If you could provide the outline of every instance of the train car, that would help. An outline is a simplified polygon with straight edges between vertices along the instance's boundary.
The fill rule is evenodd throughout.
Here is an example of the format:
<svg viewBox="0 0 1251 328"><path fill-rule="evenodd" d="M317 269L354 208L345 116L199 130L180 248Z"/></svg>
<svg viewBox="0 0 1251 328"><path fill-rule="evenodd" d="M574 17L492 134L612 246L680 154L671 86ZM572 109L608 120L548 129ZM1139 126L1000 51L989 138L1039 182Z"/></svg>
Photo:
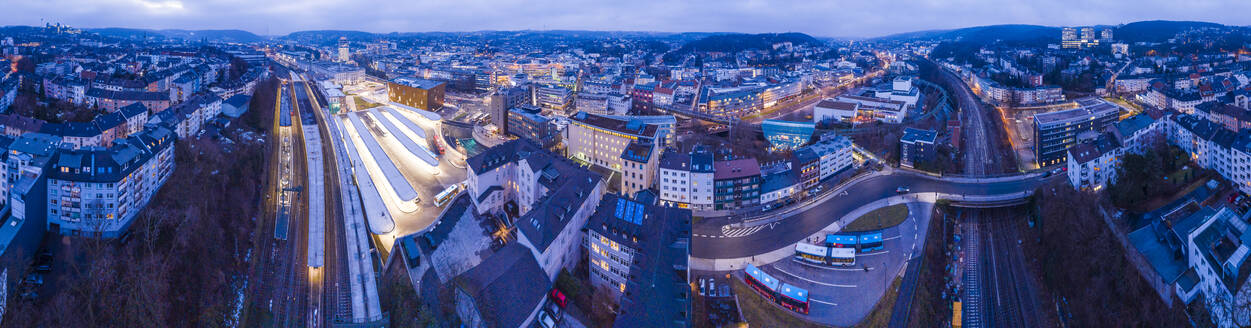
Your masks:
<svg viewBox="0 0 1251 328"><path fill-rule="evenodd" d="M749 263L745 269L745 283L752 288L758 293L770 301L777 302L777 293L780 283L779 281L753 265Z"/></svg>
<svg viewBox="0 0 1251 328"><path fill-rule="evenodd" d="M830 247L841 248L856 247L858 240L857 235L837 234L827 234L825 241L826 245Z"/></svg>
<svg viewBox="0 0 1251 328"><path fill-rule="evenodd" d="M834 266L855 266L856 251L855 248L849 248L829 248L828 264Z"/></svg>
<svg viewBox="0 0 1251 328"><path fill-rule="evenodd" d="M879 231L877 232L866 233L859 235L858 240L860 252L868 252L880 250L884 248L882 233Z"/></svg>
<svg viewBox="0 0 1251 328"><path fill-rule="evenodd" d="M796 244L795 253L795 258L800 261L817 264L829 265L829 247L814 245L800 242L800 243Z"/></svg>
<svg viewBox="0 0 1251 328"><path fill-rule="evenodd" d="M809 303L808 292L805 290L792 285L783 283L778 289L779 295L777 299L777 303L788 309L805 315L809 313Z"/></svg>

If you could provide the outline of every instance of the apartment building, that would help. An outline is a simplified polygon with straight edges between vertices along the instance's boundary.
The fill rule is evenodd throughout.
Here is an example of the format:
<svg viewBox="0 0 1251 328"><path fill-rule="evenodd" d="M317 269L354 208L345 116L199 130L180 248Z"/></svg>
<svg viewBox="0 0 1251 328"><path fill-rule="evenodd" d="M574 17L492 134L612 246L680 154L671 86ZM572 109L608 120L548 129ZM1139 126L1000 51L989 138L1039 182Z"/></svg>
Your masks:
<svg viewBox="0 0 1251 328"><path fill-rule="evenodd" d="M583 240L581 229L585 226L587 218L593 213L604 191L604 184L600 175L586 169L527 140L516 138L467 159L468 168L467 191L479 214L515 215L519 242L531 251L550 281L554 280L562 267L572 269L578 260L578 252Z"/></svg>
<svg viewBox="0 0 1251 328"><path fill-rule="evenodd" d="M759 162L753 158L738 159L714 162L714 209L719 210L728 210L759 205L761 194L762 177Z"/></svg>
<svg viewBox="0 0 1251 328"><path fill-rule="evenodd" d="M134 218L169 177L174 169L173 146L175 135L164 127L157 127L117 141L114 146L106 149L63 149L53 156L50 162L47 192L47 229L65 235L85 235L109 238L119 237L129 226Z"/></svg>
<svg viewBox="0 0 1251 328"><path fill-rule="evenodd" d="M836 173L852 167L854 163L854 145L850 139L832 132L827 132L811 145L799 149L809 149L815 153L819 158L819 179L824 180L831 177Z"/></svg>

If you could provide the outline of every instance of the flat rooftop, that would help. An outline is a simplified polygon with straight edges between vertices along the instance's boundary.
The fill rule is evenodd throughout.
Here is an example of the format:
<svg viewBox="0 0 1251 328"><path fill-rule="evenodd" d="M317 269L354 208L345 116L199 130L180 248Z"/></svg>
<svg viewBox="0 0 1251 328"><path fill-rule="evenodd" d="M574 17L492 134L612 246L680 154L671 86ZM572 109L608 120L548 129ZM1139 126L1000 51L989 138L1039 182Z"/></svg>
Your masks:
<svg viewBox="0 0 1251 328"><path fill-rule="evenodd" d="M444 83L437 81L422 79L405 77L401 77L390 80L391 82L402 85L416 88L429 90L439 86Z"/></svg>
<svg viewBox="0 0 1251 328"><path fill-rule="evenodd" d="M1073 109L1045 113L1035 114L1034 119L1037 124L1046 124L1070 121L1088 116L1093 117L1101 117L1109 115L1115 115L1120 112L1120 107L1110 103L1101 99L1088 99L1080 99L1076 101L1081 107Z"/></svg>

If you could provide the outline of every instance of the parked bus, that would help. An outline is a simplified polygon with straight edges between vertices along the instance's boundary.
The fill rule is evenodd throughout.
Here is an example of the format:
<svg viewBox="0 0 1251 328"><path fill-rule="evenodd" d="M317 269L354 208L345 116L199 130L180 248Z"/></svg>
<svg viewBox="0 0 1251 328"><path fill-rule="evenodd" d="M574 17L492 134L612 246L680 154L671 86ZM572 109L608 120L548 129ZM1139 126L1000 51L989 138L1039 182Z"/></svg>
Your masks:
<svg viewBox="0 0 1251 328"><path fill-rule="evenodd" d="M805 290L789 284L782 283L779 289L779 295L777 303L790 310L803 314L809 314L809 303L808 292Z"/></svg>
<svg viewBox="0 0 1251 328"><path fill-rule="evenodd" d="M753 265L749 263L745 269L745 283L752 288L758 293L770 301L776 302L776 295L779 285L779 281Z"/></svg>
<svg viewBox="0 0 1251 328"><path fill-rule="evenodd" d="M826 246L841 248L856 247L858 240L857 236L853 235L839 234L827 234L825 242L827 244Z"/></svg>
<svg viewBox="0 0 1251 328"><path fill-rule="evenodd" d="M795 259L804 262L832 266L854 266L856 251L853 245L849 247L834 247L815 245L804 243L797 243L795 253Z"/></svg>
<svg viewBox="0 0 1251 328"><path fill-rule="evenodd" d="M453 184L442 191L436 195L435 200L436 206L440 207L444 205L454 198L461 190L461 184Z"/></svg>
<svg viewBox="0 0 1251 328"><path fill-rule="evenodd" d="M828 260L828 265L839 266L855 266L855 255L856 253L854 248L830 248Z"/></svg>
<svg viewBox="0 0 1251 328"><path fill-rule="evenodd" d="M795 250L795 258L805 262L819 264L828 264L829 247L818 246L805 243L797 243Z"/></svg>
<svg viewBox="0 0 1251 328"><path fill-rule="evenodd" d="M878 232L867 233L859 235L859 240L858 240L860 252L869 252L884 249L882 234L879 230Z"/></svg>

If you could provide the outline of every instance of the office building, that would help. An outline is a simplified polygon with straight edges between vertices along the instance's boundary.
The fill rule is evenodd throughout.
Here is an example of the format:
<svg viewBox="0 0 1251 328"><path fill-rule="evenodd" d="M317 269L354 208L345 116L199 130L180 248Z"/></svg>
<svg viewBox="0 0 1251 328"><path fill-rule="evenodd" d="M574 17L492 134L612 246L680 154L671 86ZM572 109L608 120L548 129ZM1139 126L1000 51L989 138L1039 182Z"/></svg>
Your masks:
<svg viewBox="0 0 1251 328"><path fill-rule="evenodd" d="M840 136L833 132L827 132L811 145L799 149L808 149L815 153L819 158L819 179L824 180L831 177L835 174L851 167L854 163L854 145L850 139L844 136Z"/></svg>
<svg viewBox="0 0 1251 328"><path fill-rule="evenodd" d="M423 110L431 111L440 109L443 104L446 83L436 81L421 79L403 77L394 79L387 83L388 95L388 101Z"/></svg>
<svg viewBox="0 0 1251 328"><path fill-rule="evenodd" d="M350 60L349 43L346 37L340 37L338 41L338 60L341 62L346 62Z"/></svg>
<svg viewBox="0 0 1251 328"><path fill-rule="evenodd" d="M640 120L625 120L582 112L578 112L569 118L570 123L565 132L564 139L567 153L570 158L583 162L606 168L615 172L622 172L624 166L622 156L627 147L634 143L645 144L654 144L658 134L658 126L646 124Z"/></svg>
<svg viewBox="0 0 1251 328"><path fill-rule="evenodd" d="M563 114L568 112L572 108L573 92L569 89L563 86L556 84L540 84L533 87L533 94L534 104L545 110L550 110L554 112Z"/></svg>
<svg viewBox="0 0 1251 328"><path fill-rule="evenodd" d="M1073 27L1064 27L1062 30L1062 36L1061 40L1063 48L1069 49L1073 49L1080 48L1082 43L1080 39L1078 38L1077 29Z"/></svg>
<svg viewBox="0 0 1251 328"><path fill-rule="evenodd" d="M540 109L531 105L524 105L520 107L508 110L508 121L506 134L529 140L537 144L546 149L549 149L559 142L559 134L555 127L552 123L550 118L542 115Z"/></svg>
<svg viewBox="0 0 1251 328"><path fill-rule="evenodd" d="M1040 167L1049 167L1064 163L1067 158L1068 149L1082 140L1092 140L1101 131L1116 122L1120 111L1118 106L1098 98L1084 98L1076 100L1078 108L1034 115L1034 144L1036 161Z"/></svg>

